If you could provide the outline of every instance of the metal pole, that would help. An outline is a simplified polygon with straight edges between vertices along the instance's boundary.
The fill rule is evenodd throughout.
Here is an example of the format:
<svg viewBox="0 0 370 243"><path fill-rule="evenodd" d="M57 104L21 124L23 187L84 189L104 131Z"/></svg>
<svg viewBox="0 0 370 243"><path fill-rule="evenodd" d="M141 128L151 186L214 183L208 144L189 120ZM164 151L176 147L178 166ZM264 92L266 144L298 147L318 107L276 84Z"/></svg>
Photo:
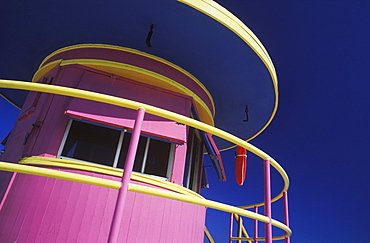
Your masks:
<svg viewBox="0 0 370 243"><path fill-rule="evenodd" d="M233 213L230 213L230 224L229 239L229 243L233 243L232 242L231 238L233 237L233 222L234 216L233 218Z"/></svg>
<svg viewBox="0 0 370 243"><path fill-rule="evenodd" d="M242 237L242 231L243 221L241 216L239 216L238 221L238 233L237 237L240 238ZM238 240L237 243L242 243L242 241L240 240Z"/></svg>
<svg viewBox="0 0 370 243"><path fill-rule="evenodd" d="M288 194L287 192L283 192L284 212L284 221L287 227L288 226L289 228L289 217L288 200ZM290 239L289 237L285 239L285 243L290 243Z"/></svg>
<svg viewBox="0 0 370 243"><path fill-rule="evenodd" d="M256 218L254 221L254 242L256 243L259 241L255 240L258 238L258 221ZM254 208L254 212L258 214L258 208L256 205Z"/></svg>
<svg viewBox="0 0 370 243"><path fill-rule="evenodd" d="M145 112L144 108L139 108L138 111L129 146L126 160L123 175L121 181L121 186L119 190L113 217L108 240L109 243L117 243L118 241L119 230L121 225L124 208L130 180L134 163L135 158L139 140L141 131L141 126L144 118Z"/></svg>
<svg viewBox="0 0 370 243"><path fill-rule="evenodd" d="M271 190L270 165L270 161L268 160L264 160L264 184L265 182L264 191L264 202L265 200L264 210L265 216L269 218L269 223L265 223L265 242L268 243L272 243L272 227L271 220L272 216L271 211Z"/></svg>

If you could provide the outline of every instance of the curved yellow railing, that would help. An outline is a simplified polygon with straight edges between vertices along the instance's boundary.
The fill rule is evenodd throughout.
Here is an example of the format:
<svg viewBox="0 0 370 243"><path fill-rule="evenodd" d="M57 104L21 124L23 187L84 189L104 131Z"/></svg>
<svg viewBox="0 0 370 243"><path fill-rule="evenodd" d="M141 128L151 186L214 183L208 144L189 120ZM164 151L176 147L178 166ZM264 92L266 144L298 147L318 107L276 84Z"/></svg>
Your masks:
<svg viewBox="0 0 370 243"><path fill-rule="evenodd" d="M256 219L267 224L269 222L269 218L265 216L246 210L240 208L194 196L195 195L185 195L165 190L130 183L129 188L130 191L166 198L190 203L203 206L244 216L249 218ZM121 182L85 175L62 171L55 170L44 168L4 162L0 162L0 170L14 172L29 174L65 180L77 182L109 188L116 189L118 190L121 186ZM273 219L271 221L273 225L283 230L290 235L291 231L287 226L280 222Z"/></svg>
<svg viewBox="0 0 370 243"><path fill-rule="evenodd" d="M277 170L284 180L284 186L282 190L276 197L270 201L273 202L281 198L284 192L287 192L289 185L289 180L285 171L276 161L263 151L241 139L224 131L188 117L181 115L149 105L134 101L94 92L58 86L37 83L33 83L18 81L4 80L0 79L0 87L7 88L27 90L43 92L91 100L133 109L144 108L148 113L179 122L184 124L212 134L247 149L261 158L265 160L269 160L271 165ZM205 206L227 212L234 213L247 217L258 220L265 223L269 223L269 218L265 216L254 213L244 209L216 202L204 199L190 197L176 194L158 189L148 188L144 186L134 185L130 185L130 190L138 192L182 201ZM107 185L115 187L118 185L118 189L120 185L115 182L108 182L103 179L98 180L94 177L93 181L85 176L82 176L81 182L89 184L98 185L102 186ZM271 219L272 224L286 232L283 238L291 236L291 229L284 224L273 219ZM70 177L70 175L66 174L65 180L77 179L77 177ZM37 175L41 175L40 168L35 168ZM28 169L19 171L17 172L27 173ZM243 206L243 208L253 207L255 205ZM56 176L57 173L54 172L50 177Z"/></svg>
<svg viewBox="0 0 370 243"><path fill-rule="evenodd" d="M19 164L27 165L44 166L62 168L66 168L70 169L87 171L92 172L109 175L117 177L122 177L123 173L123 170L118 168L110 167L98 164L92 163L83 162L71 160L54 158L46 157L34 156L26 157L20 160ZM150 177L141 173L136 172L132 172L131 179L137 181L149 184L169 190L192 196L203 198L202 196L195 192L189 189L173 183L153 177Z"/></svg>

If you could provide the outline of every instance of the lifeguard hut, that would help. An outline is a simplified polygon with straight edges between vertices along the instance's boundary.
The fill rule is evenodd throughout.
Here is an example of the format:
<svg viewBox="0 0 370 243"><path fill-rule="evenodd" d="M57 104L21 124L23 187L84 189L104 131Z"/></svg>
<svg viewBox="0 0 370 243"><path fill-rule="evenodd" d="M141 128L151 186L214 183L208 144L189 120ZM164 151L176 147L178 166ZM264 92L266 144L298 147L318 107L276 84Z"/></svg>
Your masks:
<svg viewBox="0 0 370 243"><path fill-rule="evenodd" d="M233 236L234 226L230 227L230 240L263 241L270 242L274 239L284 239L289 242L290 231L287 214L287 193L289 182L285 172L270 156L246 142L261 133L271 121L276 111L278 99L276 73L266 50L250 30L232 14L213 1L142 1L110 7L122 9L114 21L98 17L104 24L90 27L77 33L73 25L62 37L43 41L34 51L55 50L46 54L30 82L0 80L1 94L16 106L22 107L14 128L2 142L4 149L0 157L0 169L9 172L1 172L0 191L0 242L202 242L205 234L212 243L212 236L204 226L207 207L229 212L239 223L237 236ZM223 182L226 178L219 148L229 149L235 145L261 156L265 165L265 201L245 208L255 208L264 205L265 215L205 199L199 194L208 184L202 157L209 156L218 178ZM272 164L281 174L285 183L282 193L271 199L269 170ZM242 216L266 223L265 236L249 235L240 220ZM271 202L283 197L285 207L285 224L273 220L271 214ZM121 24L122 40L109 32L118 23L117 18ZM273 237L271 229L273 225L286 231L285 235ZM40 30L56 34L60 30L39 25ZM54 9L51 5L50 10L63 14L68 8ZM81 15L68 16L78 25ZM246 171L243 167L236 172L243 176ZM30 90L26 97L20 90ZM77 42L86 43L70 45Z"/></svg>

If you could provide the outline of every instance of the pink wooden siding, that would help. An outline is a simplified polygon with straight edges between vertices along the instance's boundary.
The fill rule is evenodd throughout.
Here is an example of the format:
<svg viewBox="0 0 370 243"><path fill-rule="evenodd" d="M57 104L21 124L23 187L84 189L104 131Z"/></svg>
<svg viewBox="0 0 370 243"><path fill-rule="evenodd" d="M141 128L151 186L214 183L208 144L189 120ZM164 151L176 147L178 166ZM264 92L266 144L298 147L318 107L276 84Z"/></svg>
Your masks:
<svg viewBox="0 0 370 243"><path fill-rule="evenodd" d="M184 165L184 158L186 158L187 143L183 145L180 145L176 147L175 153L174 164L173 162L172 172L171 179L170 177L171 182L175 183L179 185L183 185Z"/></svg>
<svg viewBox="0 0 370 243"><path fill-rule="evenodd" d="M37 242L106 242L108 235L117 192L116 190L78 183L29 175L17 174L13 187L0 213L0 242L8 243ZM120 236L120 242L202 242L205 211L204 207L193 205L186 203L130 192L128 198L124 213L124 219ZM90 172L79 172L77 173L92 175L103 178L112 178L114 177ZM76 172L72 170L66 170L72 172Z"/></svg>

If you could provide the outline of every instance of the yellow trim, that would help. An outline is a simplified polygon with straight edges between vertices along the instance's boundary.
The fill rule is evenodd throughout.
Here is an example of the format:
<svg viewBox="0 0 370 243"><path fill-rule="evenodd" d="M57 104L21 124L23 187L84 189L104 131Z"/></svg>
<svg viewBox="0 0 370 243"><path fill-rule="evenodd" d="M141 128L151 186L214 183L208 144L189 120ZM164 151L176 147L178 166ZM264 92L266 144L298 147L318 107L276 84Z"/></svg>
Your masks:
<svg viewBox="0 0 370 243"><path fill-rule="evenodd" d="M98 93L94 92L81 90L65 87L35 83L5 80L0 79L0 87L7 88L30 90L69 96L91 100L133 109L144 108L146 112L155 115L171 120L199 129L226 140L230 142L245 148L250 152L255 154L265 160L269 160L271 165L277 170L284 180L284 187L280 194L271 200L275 201L279 199L283 196L283 193L287 191L289 187L289 180L287 175L283 168L272 158L267 154L261 150L245 141L237 137L222 130L191 118L152 106L134 101Z"/></svg>
<svg viewBox="0 0 370 243"><path fill-rule="evenodd" d="M69 60L63 60L60 64L60 66L64 66L77 64L114 74L120 76L124 77L143 83L152 85L157 86L161 88L192 97L195 101L195 105L201 120L210 125L214 125L213 115L209 108L201 98L192 91L186 87L167 77L157 73L135 66L123 63L103 60L93 59L73 59Z"/></svg>
<svg viewBox="0 0 370 243"><path fill-rule="evenodd" d="M263 45L251 30L241 21L234 15L225 8L220 5L216 2L212 0L177 0L199 11L215 20L226 27L237 35L249 46L250 46L255 53L260 57L267 67L272 77L274 83L277 83L276 72L271 60L266 50Z"/></svg>
<svg viewBox="0 0 370 243"><path fill-rule="evenodd" d="M278 104L278 96L277 77L276 73L275 68L266 50L262 44L252 31L241 21L235 16L226 9L220 5L216 2L211 0L177 0L203 13L212 18L229 29L242 39L260 58L265 65L269 72L272 79L273 84L275 92L275 105L272 113L270 118L260 131L255 134L255 135L248 139L248 141L254 138L260 134L271 122L276 113ZM223 151L234 147L236 146L231 146L220 151Z"/></svg>
<svg viewBox="0 0 370 243"><path fill-rule="evenodd" d="M98 173L110 175L118 177L122 177L123 171L122 169L105 166L97 164L89 163L80 161L76 161L65 159L60 159L47 157L34 156L30 157L26 157L19 161L20 164L29 165L35 165L46 166L59 167L80 170L88 171ZM196 197L203 198L202 196L197 193L193 191L176 184L163 180L157 179L147 175L139 173L133 172L131 178L133 180L138 181L149 184L169 190L177 192L182 194Z"/></svg>
<svg viewBox="0 0 370 243"><path fill-rule="evenodd" d="M32 82L36 82L46 75L47 73L57 66L62 62L62 59L61 59L50 62L41 68L43 69L38 69L38 70L34 75L32 79Z"/></svg>
<svg viewBox="0 0 370 243"><path fill-rule="evenodd" d="M149 58L167 65L175 69L189 77L191 79L200 86L207 95L211 102L212 106L213 113L212 114L214 117L215 113L215 107L213 99L211 95L207 89L197 78L187 71L180 67L166 60L156 56L143 52L130 48L112 45L102 44L77 44L79 45L74 45L65 47L57 50L47 56L42 62L39 67L40 70L43 67L44 63L53 56L60 53L71 50L85 48L102 48L115 50L133 53L139 55Z"/></svg>
<svg viewBox="0 0 370 243"><path fill-rule="evenodd" d="M93 185L105 187L115 189L119 189L121 186L121 182L100 178L89 176L68 172L49 169L31 166L16 164L12 163L0 162L0 169L6 171L15 172L34 175L53 178L71 181L83 183Z"/></svg>
<svg viewBox="0 0 370 243"><path fill-rule="evenodd" d="M172 192L161 189L138 185L130 183L129 186L129 191L151 195L166 198L198 205L240 215L249 218L258 220L265 223L269 223L270 221L268 217L249 211L225 204L197 197L190 196ZM23 165L3 162L0 162L0 169L6 171L22 173L35 175L59 179L83 183L115 189L119 189L121 185L120 182L89 176L67 172L37 167ZM271 222L272 225L281 229L287 233L283 237L289 237L291 234L291 229L284 224L271 218Z"/></svg>
<svg viewBox="0 0 370 243"><path fill-rule="evenodd" d="M18 164L33 165L49 166L56 167L60 167L79 170L89 171L97 173L105 174L113 176L120 177L122 176L122 170L120 170L116 168L105 166L98 164L89 163L77 161L62 159L53 158L47 157L33 156L31 157L26 157L20 160Z"/></svg>

